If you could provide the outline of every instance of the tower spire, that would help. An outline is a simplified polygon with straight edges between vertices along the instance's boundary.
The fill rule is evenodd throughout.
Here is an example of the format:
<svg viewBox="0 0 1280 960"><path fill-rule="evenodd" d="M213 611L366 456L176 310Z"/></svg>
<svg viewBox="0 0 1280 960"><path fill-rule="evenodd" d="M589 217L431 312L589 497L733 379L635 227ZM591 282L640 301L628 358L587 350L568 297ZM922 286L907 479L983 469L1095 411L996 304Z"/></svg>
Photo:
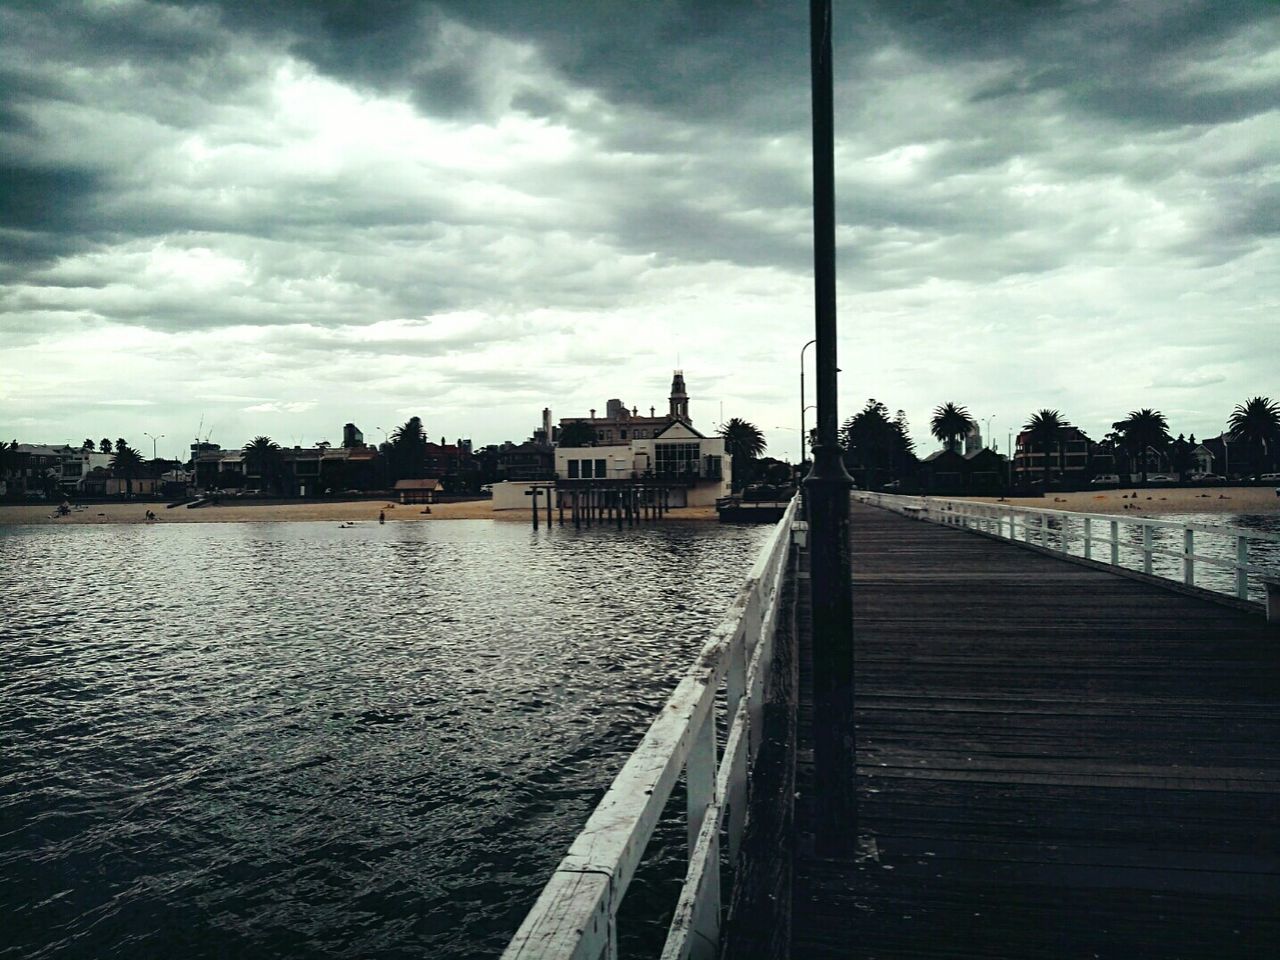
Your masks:
<svg viewBox="0 0 1280 960"><path fill-rule="evenodd" d="M687 394L682 370L678 369L674 371L669 402L669 417L689 423L688 403L689 399Z"/></svg>

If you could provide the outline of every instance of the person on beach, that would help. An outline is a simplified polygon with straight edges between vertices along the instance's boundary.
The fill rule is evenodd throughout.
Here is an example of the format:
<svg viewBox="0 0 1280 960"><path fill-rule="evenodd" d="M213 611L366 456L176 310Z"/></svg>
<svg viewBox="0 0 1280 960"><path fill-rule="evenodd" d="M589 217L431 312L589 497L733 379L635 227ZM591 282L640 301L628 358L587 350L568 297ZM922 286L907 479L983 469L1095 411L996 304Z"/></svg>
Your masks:
<svg viewBox="0 0 1280 960"><path fill-rule="evenodd" d="M385 510L380 510L379 519L379 524L385 524Z"/></svg>

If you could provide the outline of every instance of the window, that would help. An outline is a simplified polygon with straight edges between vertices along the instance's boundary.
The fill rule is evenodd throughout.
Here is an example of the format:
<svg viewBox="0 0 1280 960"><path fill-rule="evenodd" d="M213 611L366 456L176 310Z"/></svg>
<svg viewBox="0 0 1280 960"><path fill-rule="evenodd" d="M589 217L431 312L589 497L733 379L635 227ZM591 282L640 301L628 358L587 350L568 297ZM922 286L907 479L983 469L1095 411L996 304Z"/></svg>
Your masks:
<svg viewBox="0 0 1280 960"><path fill-rule="evenodd" d="M607 477L606 459L595 459L595 472L596 478L603 479Z"/></svg>
<svg viewBox="0 0 1280 960"><path fill-rule="evenodd" d="M624 428L619 430L620 439L625 440L627 439L627 430Z"/></svg>
<svg viewBox="0 0 1280 960"><path fill-rule="evenodd" d="M722 458L718 456L706 456L705 478L718 480L722 479Z"/></svg>
<svg viewBox="0 0 1280 960"><path fill-rule="evenodd" d="M655 450L656 472L658 476L674 476L698 473L700 447L698 443L658 443Z"/></svg>
<svg viewBox="0 0 1280 960"><path fill-rule="evenodd" d="M571 479L575 479L579 478L579 461L576 459L567 460L568 478Z"/></svg>
<svg viewBox="0 0 1280 960"><path fill-rule="evenodd" d="M592 478L592 460L585 459L581 461L581 478L586 479Z"/></svg>

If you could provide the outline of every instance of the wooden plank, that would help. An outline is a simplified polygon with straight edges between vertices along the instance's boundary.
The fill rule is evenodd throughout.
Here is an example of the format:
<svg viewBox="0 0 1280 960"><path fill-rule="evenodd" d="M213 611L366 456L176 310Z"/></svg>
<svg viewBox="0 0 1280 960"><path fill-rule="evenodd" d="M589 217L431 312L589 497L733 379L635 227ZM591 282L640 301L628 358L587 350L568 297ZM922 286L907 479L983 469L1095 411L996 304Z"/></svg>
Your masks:
<svg viewBox="0 0 1280 960"><path fill-rule="evenodd" d="M854 504L853 517L860 804L858 829L866 856L858 861L819 861L806 846L812 811L807 664L801 655L796 821L798 839L791 955L798 957L1221 957L1280 955L1280 652L1262 617L982 537Z"/></svg>

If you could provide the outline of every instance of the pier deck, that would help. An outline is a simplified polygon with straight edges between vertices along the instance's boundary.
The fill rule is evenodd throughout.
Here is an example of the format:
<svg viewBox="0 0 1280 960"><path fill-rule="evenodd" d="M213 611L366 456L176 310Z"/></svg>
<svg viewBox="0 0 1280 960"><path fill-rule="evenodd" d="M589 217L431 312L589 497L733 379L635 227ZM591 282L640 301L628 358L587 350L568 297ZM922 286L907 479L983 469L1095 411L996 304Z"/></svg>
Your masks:
<svg viewBox="0 0 1280 960"><path fill-rule="evenodd" d="M802 667L792 957L1266 957L1280 955L1280 634L1259 617L953 529L912 520L856 502L853 506L860 835L870 854L856 861L822 860L813 849L808 792L809 677Z"/></svg>

